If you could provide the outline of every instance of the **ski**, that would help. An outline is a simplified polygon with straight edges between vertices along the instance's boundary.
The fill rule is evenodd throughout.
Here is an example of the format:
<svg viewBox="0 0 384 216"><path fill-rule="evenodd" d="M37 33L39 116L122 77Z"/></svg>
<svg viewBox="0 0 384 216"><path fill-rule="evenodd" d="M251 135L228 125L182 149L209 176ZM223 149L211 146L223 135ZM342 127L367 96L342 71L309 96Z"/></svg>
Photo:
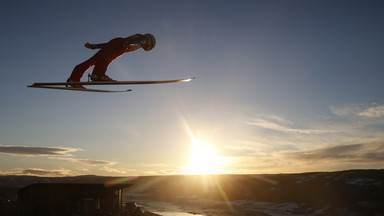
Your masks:
<svg viewBox="0 0 384 216"><path fill-rule="evenodd" d="M188 82L194 79L195 78L190 78L186 79L168 80L143 81L98 81L78 82L51 82L39 83L35 83L27 87L37 87L46 86L65 85L133 85L152 84L160 84L171 83L184 82Z"/></svg>
<svg viewBox="0 0 384 216"><path fill-rule="evenodd" d="M73 87L69 87L51 86L46 86L32 85L27 87L40 88L52 89L65 90L79 91L94 92L111 93L128 92L132 91L130 90L132 89L124 90L111 90L95 89L81 88Z"/></svg>

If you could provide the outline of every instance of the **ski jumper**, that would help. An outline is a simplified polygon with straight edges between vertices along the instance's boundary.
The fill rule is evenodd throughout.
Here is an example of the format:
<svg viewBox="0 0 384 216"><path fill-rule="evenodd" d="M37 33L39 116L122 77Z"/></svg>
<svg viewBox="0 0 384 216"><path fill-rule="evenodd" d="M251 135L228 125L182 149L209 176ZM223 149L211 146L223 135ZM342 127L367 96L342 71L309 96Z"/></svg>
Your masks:
<svg viewBox="0 0 384 216"><path fill-rule="evenodd" d="M132 36L127 38L115 38L111 40L105 44L98 44L98 48L102 47L98 52L89 59L82 63L77 65L74 69L70 77L71 80L75 82L79 82L84 73L91 67L94 66L93 73L99 77L105 76L107 68L111 62L122 55L127 52L132 52L142 47L137 37L132 38Z"/></svg>

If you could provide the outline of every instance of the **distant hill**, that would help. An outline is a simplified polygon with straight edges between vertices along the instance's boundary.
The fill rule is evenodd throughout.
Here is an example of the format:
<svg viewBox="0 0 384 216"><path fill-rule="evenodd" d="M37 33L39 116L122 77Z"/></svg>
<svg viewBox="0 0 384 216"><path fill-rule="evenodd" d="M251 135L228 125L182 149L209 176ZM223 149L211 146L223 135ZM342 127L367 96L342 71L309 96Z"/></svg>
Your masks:
<svg viewBox="0 0 384 216"><path fill-rule="evenodd" d="M0 201L15 199L16 190L27 185L40 182L71 183L132 183L133 186L124 191L134 198L139 196L148 198L165 200L171 202L181 202L193 199L201 199L221 201L247 200L254 202L283 203L297 203L305 213L309 209L324 209L324 215L333 215L329 213L344 209L345 215L384 215L384 170L346 170L348 171L289 174L241 175L184 176L166 176L126 177L111 177L87 175L83 176L49 178L45 177L25 176L0 176Z"/></svg>
<svg viewBox="0 0 384 216"><path fill-rule="evenodd" d="M139 193L146 194L152 198L156 198L175 202L190 201L194 199L205 200L227 201L244 200L255 202L282 203L296 203L301 210L305 215L305 210L323 209L324 215L384 215L384 170L347 170L349 171L290 174L254 175L221 175L205 177L199 176L170 176L148 177L140 178L133 181L137 181L132 187L127 189L127 192L135 194ZM345 212L338 214L333 214L338 211Z"/></svg>

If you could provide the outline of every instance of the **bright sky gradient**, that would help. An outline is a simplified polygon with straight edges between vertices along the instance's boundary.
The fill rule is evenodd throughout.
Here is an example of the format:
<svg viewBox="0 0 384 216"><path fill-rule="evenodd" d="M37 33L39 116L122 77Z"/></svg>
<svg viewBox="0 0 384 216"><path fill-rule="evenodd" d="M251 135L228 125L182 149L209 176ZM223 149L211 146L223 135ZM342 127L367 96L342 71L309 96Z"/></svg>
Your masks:
<svg viewBox="0 0 384 216"><path fill-rule="evenodd" d="M283 173L370 168L384 168L384 1L378 0L330 0L248 0L203 0L179 1L175 0L121 1L90 0L86 1L30 1L4 0L0 8L1 43L0 60L0 174L23 174L53 176L93 174L119 176L180 174L196 173L205 163L206 173ZM124 55L110 65L107 75L118 80L160 80L196 77L192 82L160 85L130 86L133 92L112 94L36 89L25 87L35 82L66 81L74 66L91 57L96 51L84 48L84 42L97 43L106 42L115 37L125 37L136 33L151 33L156 36L157 46L150 53L142 50ZM196 158L200 150L202 159L215 154L201 166Z"/></svg>

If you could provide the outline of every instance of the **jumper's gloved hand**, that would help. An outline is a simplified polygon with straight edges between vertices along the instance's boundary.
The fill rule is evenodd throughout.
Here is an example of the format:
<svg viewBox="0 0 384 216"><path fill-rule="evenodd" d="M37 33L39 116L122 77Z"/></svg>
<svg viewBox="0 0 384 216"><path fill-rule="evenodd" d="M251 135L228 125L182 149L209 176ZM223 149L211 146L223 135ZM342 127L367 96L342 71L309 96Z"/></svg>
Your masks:
<svg viewBox="0 0 384 216"><path fill-rule="evenodd" d="M87 44L86 42L84 46L87 48L92 49L96 49L97 47L93 44L91 44L87 42Z"/></svg>

